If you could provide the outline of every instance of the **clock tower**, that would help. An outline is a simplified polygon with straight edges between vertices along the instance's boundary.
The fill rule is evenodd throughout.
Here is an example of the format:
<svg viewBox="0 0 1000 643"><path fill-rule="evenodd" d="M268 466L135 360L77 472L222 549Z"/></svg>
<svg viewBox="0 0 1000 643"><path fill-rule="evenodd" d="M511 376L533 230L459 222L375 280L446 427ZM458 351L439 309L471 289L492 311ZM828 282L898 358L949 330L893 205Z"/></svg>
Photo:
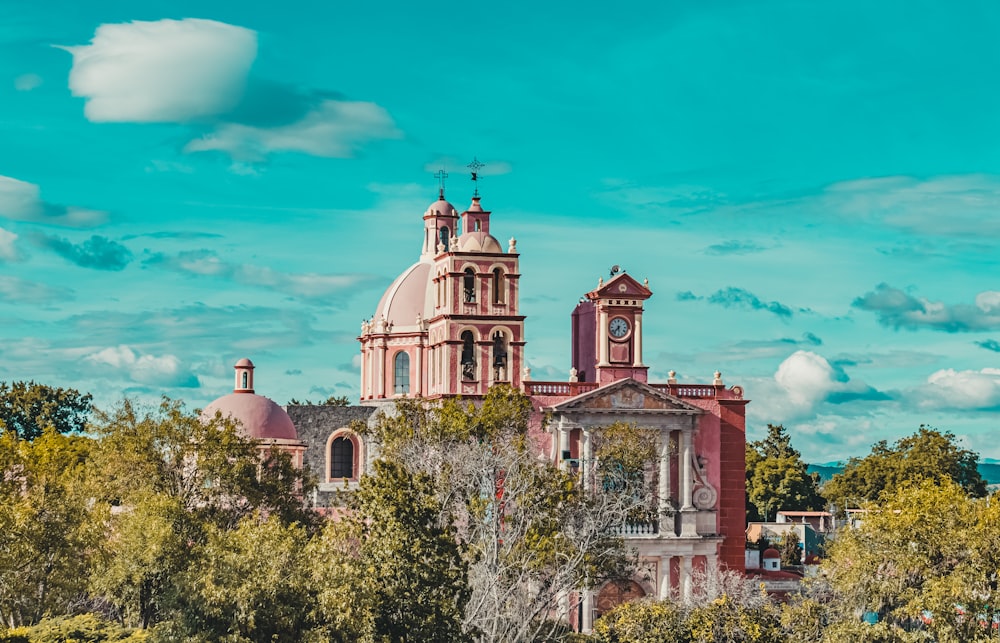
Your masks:
<svg viewBox="0 0 1000 643"><path fill-rule="evenodd" d="M577 306L572 315L573 354L572 363L579 381L606 383L629 377L646 383L648 366L642 363L642 322L643 302L652 295L646 283L641 284L630 276L623 272L612 276L608 282L599 281L598 288L586 294Z"/></svg>

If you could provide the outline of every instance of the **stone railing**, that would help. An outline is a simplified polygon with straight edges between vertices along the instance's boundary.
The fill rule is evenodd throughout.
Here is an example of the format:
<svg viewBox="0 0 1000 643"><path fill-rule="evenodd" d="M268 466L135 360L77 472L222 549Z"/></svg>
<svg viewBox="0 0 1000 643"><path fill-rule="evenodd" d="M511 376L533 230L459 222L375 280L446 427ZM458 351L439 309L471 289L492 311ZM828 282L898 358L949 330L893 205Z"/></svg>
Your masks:
<svg viewBox="0 0 1000 643"><path fill-rule="evenodd" d="M653 388L675 397L684 398L723 399L743 399L743 388L736 386L727 389L721 385L695 384L667 384L657 383L649 385ZM528 395L575 396L597 389L599 384L595 382L563 382L541 381L523 381L524 392Z"/></svg>
<svg viewBox="0 0 1000 643"><path fill-rule="evenodd" d="M619 535L626 537L645 537L658 535L659 531L659 523L654 521L650 522L626 523L621 526L619 530Z"/></svg>

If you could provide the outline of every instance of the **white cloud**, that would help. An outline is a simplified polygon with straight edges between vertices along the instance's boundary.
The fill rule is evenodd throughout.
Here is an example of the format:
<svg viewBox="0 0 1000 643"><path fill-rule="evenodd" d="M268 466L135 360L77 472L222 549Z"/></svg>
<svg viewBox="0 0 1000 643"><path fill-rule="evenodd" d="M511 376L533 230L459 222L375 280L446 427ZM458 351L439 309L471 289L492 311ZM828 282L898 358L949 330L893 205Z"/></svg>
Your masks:
<svg viewBox="0 0 1000 643"><path fill-rule="evenodd" d="M256 162L264 160L268 154L275 152L300 152L322 157L351 158L363 144L373 139L399 139L402 135L387 112L375 103L356 101L325 100L299 120L287 125L266 128L225 122L212 133L187 143L186 152L223 151L238 161Z"/></svg>
<svg viewBox="0 0 1000 643"><path fill-rule="evenodd" d="M817 418L820 412L833 406L860 401L889 401L889 396L860 381L850 379L841 369L830 364L826 358L811 351L798 350L784 360L779 366L772 379L761 379L748 381L748 390L755 403L750 409L754 417L769 422L800 421Z"/></svg>
<svg viewBox="0 0 1000 643"><path fill-rule="evenodd" d="M40 86L43 81L39 75L32 73L28 73L17 77L14 82L15 89L18 91L30 91Z"/></svg>
<svg viewBox="0 0 1000 643"><path fill-rule="evenodd" d="M169 354L158 357L150 354L140 354L127 345L106 348L83 357L88 362L122 372L135 381L143 384L163 386L198 387L198 377L188 369L183 367L179 358L174 355Z"/></svg>
<svg viewBox="0 0 1000 643"><path fill-rule="evenodd" d="M919 406L926 408L941 408L965 410L988 409L1000 409L1000 368L985 368L978 371L972 370L957 371L953 369L943 369L935 372L928 377L925 385L912 392Z"/></svg>
<svg viewBox="0 0 1000 643"><path fill-rule="evenodd" d="M102 224L107 220L107 213L103 212L48 203L41 199L39 186L10 177L0 176L0 216L8 219L75 227L90 227Z"/></svg>
<svg viewBox="0 0 1000 643"><path fill-rule="evenodd" d="M211 20L195 19L172 20L166 19L153 22L137 21L120 24L105 24L98 27L89 45L64 48L74 56L68 84L74 95L86 98L85 115L89 120L97 122L185 122L226 113L241 100L249 70L256 56L257 46L255 31Z"/></svg>
<svg viewBox="0 0 1000 643"><path fill-rule="evenodd" d="M0 261L14 261L18 259L19 255L15 246L18 235L0 227Z"/></svg>

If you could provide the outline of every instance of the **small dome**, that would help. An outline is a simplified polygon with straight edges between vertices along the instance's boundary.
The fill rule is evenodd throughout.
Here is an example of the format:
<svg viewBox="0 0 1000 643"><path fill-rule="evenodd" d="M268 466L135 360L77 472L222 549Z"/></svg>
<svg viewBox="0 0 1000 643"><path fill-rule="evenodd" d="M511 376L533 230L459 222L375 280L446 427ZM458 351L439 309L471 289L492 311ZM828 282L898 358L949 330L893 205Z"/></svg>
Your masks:
<svg viewBox="0 0 1000 643"><path fill-rule="evenodd" d="M428 206L427 211L432 212L436 212L441 216L453 216L457 217L457 211L455 207L441 196L439 199L433 202Z"/></svg>
<svg viewBox="0 0 1000 643"><path fill-rule="evenodd" d="M467 232L461 235L458 240L459 252L503 253L502 249L497 239L488 233L479 231L481 232Z"/></svg>
<svg viewBox="0 0 1000 643"><path fill-rule="evenodd" d="M417 316L427 319L433 316L433 297L434 291L432 263L422 261L414 264L400 275L388 288L378 304L372 322L377 326L382 319L396 326L410 327L415 325Z"/></svg>
<svg viewBox="0 0 1000 643"><path fill-rule="evenodd" d="M202 412L202 418L207 420L213 418L218 411L223 418L231 418L239 422L238 433L247 438L262 440L280 439L285 440L298 440L297 432L291 419L285 410L268 398L250 393L232 393L210 403Z"/></svg>
<svg viewBox="0 0 1000 643"><path fill-rule="evenodd" d="M246 358L241 358L233 367L245 367L254 368L254 365L250 359Z"/></svg>
<svg viewBox="0 0 1000 643"><path fill-rule="evenodd" d="M773 548L768 548L763 552L762 559L780 559L781 555L779 551Z"/></svg>

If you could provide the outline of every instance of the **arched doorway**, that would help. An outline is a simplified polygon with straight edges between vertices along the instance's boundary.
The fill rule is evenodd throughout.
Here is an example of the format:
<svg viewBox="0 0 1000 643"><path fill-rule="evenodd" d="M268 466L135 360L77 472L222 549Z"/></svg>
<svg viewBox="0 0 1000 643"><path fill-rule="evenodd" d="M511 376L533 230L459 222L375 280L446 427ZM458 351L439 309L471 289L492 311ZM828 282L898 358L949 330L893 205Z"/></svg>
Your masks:
<svg viewBox="0 0 1000 643"><path fill-rule="evenodd" d="M598 593L595 608L595 617L598 618L611 610L618 605L633 600L642 598L647 595L645 591L637 582L630 580L622 580L620 581L612 581L605 584Z"/></svg>

